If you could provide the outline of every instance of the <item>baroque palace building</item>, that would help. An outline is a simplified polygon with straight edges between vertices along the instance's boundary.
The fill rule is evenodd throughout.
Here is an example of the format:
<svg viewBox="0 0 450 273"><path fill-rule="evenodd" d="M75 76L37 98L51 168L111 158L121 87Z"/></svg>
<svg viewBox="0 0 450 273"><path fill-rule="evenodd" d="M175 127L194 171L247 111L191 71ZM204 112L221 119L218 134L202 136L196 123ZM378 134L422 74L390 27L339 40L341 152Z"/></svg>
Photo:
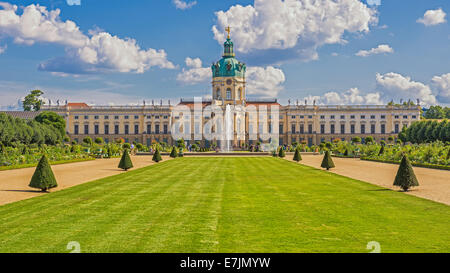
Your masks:
<svg viewBox="0 0 450 273"><path fill-rule="evenodd" d="M202 101L202 108L213 105L221 108L225 111L227 105L247 107L252 106L265 106L269 109L273 106L279 106L279 145L289 145L295 142L316 145L322 142L338 139L350 141L354 137L358 136L362 138L372 136L376 141L385 140L392 135L395 139L404 126L409 126L412 122L420 120L420 106L397 106L391 105L375 106L369 105L359 106L355 105L337 106L307 105L292 104L281 106L276 99L265 100L246 99L246 65L235 58L233 44L228 33L222 58L212 65L212 100ZM173 111L176 106L169 103L164 105L160 103L144 104L140 106L90 106L84 103L68 103L62 106L44 106L43 110L56 112L65 117L67 125L67 133L72 140L79 141L86 137L96 138L101 137L107 142L111 142L121 138L128 142L137 142L148 145L154 141L167 143L171 145L177 140L172 137L171 131L172 125L179 117L173 115ZM245 137L239 140L235 138L232 144L234 148L241 147L245 143L254 145L255 140L249 140L249 135L254 127L249 120L248 114L244 113L245 120L242 124L245 132ZM184 138L187 144L195 142L194 134L197 130L196 121L192 114L191 137ZM178 105L188 106L193 112L194 108L194 99L181 99ZM209 147L211 141L203 139L202 145ZM203 124L208 123L209 117L201 117Z"/></svg>

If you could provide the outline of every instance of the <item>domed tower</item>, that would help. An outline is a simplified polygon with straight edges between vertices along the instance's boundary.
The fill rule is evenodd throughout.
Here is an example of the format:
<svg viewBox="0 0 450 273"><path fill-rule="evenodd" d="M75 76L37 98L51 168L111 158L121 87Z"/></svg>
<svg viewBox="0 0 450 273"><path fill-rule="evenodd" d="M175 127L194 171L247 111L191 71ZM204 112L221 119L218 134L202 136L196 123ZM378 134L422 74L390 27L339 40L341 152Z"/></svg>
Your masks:
<svg viewBox="0 0 450 273"><path fill-rule="evenodd" d="M245 79L246 65L235 58L233 43L230 37L230 29L229 27L225 29L228 33L227 39L224 44L224 53L221 60L212 64L212 96L213 100L217 105L228 104L244 104L246 95L245 84Z"/></svg>

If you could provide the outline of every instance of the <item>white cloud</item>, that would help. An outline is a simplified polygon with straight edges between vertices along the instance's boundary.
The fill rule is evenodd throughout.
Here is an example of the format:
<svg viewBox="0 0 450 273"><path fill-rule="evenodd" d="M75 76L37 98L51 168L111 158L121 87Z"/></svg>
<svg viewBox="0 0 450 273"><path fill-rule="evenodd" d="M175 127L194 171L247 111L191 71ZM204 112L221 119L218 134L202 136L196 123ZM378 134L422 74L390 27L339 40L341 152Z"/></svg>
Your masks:
<svg viewBox="0 0 450 273"><path fill-rule="evenodd" d="M317 59L317 48L326 44L346 43L343 37L344 33L364 33L369 32L370 26L378 22L376 11L358 0L320 0L316 1L304 0L255 0L253 5L244 6L234 5L226 11L216 11L217 23L212 29L215 38L219 43L223 43L226 36L224 30L226 26L232 27L232 36L238 51L247 53L251 51L272 50L293 50L292 54L283 58L299 57L305 60Z"/></svg>
<svg viewBox="0 0 450 273"><path fill-rule="evenodd" d="M177 9L179 9L183 10L188 9L196 5L198 3L195 1L190 2L179 0L173 0L173 2L175 5Z"/></svg>
<svg viewBox="0 0 450 273"><path fill-rule="evenodd" d="M4 9L0 10L0 35L13 37L15 43L31 45L37 42L59 44L66 47L67 56L53 59L43 63L38 68L42 70L54 72L74 73L105 72L109 71L142 73L152 67L169 68L176 68L168 59L164 50L157 50L153 49L143 50L133 38L122 39L105 32L90 32L90 36L83 34L75 23L69 20L61 21L59 9L49 11L43 6L33 4L23 8L23 14L16 13L19 7L8 3L0 2L0 6Z"/></svg>
<svg viewBox="0 0 450 273"><path fill-rule="evenodd" d="M282 70L271 66L264 67L248 67L246 72L247 90L247 94L252 95L258 95L264 97L276 97L283 88L282 85L285 81L285 76ZM202 61L198 58L192 59L194 58L186 57L185 63L187 68L183 68L181 73L177 74L177 81L185 85L190 85L210 82L212 75L211 68L207 67L202 67Z"/></svg>
<svg viewBox="0 0 450 273"><path fill-rule="evenodd" d="M249 67L247 70L246 81L247 79L247 86L246 91L248 95L258 95L264 97L276 97L283 88L282 84L285 82L285 77L284 73L281 69L270 66L265 67Z"/></svg>
<svg viewBox="0 0 450 273"><path fill-rule="evenodd" d="M381 99L380 93L374 93L362 94L358 88L352 88L348 90L340 93L332 91L333 92L328 92L321 96L313 96L311 95L305 98L310 104L316 101L316 104L337 105L381 105L385 103Z"/></svg>
<svg viewBox="0 0 450 273"><path fill-rule="evenodd" d="M446 103L450 103L450 73L439 76L437 76L433 77L432 82L433 85L436 89L438 93L437 97L440 103L441 102Z"/></svg>
<svg viewBox="0 0 450 273"><path fill-rule="evenodd" d="M188 69L183 68L182 72L177 75L177 81L183 84L187 85L191 85L200 83L208 81L212 76L212 74L211 69L207 67L205 68L202 67L202 62L199 58L193 59L189 57L187 57L185 61L186 65Z"/></svg>
<svg viewBox="0 0 450 273"><path fill-rule="evenodd" d="M67 4L71 6L76 5L81 5L81 0L67 0Z"/></svg>
<svg viewBox="0 0 450 273"><path fill-rule="evenodd" d="M417 99L420 99L421 103L427 106L431 105L435 105L437 102L435 95L434 96L430 88L430 87L420 82L412 81L410 77L406 77L396 73L390 72L391 73L381 74L377 73L376 76L377 90L383 94L384 99L388 101L392 100L399 100L401 99L406 100L410 99L414 101Z"/></svg>
<svg viewBox="0 0 450 273"><path fill-rule="evenodd" d="M427 10L425 13L423 18L419 18L416 22L421 23L425 25L426 26L432 26L447 22L446 21L446 14L440 7L439 9L433 10Z"/></svg>
<svg viewBox="0 0 450 273"><path fill-rule="evenodd" d="M367 57L371 55L381 54L385 53L385 54L389 53L393 53L394 51L389 45L385 44L382 44L377 47L369 50L361 50L354 55L362 57Z"/></svg>
<svg viewBox="0 0 450 273"><path fill-rule="evenodd" d="M7 47L7 45L3 45L5 46L0 46L0 54L2 54L6 51Z"/></svg>

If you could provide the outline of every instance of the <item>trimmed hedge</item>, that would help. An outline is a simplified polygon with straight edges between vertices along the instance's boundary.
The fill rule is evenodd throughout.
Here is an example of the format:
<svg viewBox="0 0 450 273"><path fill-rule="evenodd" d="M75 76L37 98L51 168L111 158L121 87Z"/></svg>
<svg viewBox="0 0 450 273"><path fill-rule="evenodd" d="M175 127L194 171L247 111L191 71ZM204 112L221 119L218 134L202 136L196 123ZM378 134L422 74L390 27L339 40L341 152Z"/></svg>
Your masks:
<svg viewBox="0 0 450 273"><path fill-rule="evenodd" d="M412 165L416 167L420 167L434 169L446 170L450 170L450 166L439 165L426 163L411 162ZM400 161L386 160L373 159L365 157L361 157L360 159L362 160L369 161L384 163L400 165Z"/></svg>

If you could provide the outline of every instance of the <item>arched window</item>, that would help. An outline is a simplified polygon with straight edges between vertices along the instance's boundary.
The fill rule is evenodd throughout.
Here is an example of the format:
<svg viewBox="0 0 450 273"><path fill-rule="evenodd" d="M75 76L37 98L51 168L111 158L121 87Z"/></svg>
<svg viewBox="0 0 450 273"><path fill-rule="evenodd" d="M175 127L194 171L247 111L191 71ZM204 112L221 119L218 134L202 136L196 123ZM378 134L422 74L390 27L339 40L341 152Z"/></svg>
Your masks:
<svg viewBox="0 0 450 273"><path fill-rule="evenodd" d="M231 90L229 87L226 92L226 98L227 100L231 100L232 99L232 95Z"/></svg>

